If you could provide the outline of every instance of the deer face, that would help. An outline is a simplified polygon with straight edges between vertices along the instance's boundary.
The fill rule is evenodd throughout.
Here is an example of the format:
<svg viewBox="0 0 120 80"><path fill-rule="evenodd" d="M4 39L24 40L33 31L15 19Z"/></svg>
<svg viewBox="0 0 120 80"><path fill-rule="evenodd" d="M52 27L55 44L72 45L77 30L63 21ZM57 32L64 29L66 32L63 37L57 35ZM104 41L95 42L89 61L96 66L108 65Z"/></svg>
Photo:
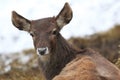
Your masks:
<svg viewBox="0 0 120 80"><path fill-rule="evenodd" d="M31 27L29 32L33 39L35 48L36 48L38 54L42 55L46 55L50 53L51 51L51 47L55 46L55 44L54 44L56 41L56 37L59 33L59 29L57 28L59 28L56 23L54 16L53 18L48 18L37 20L32 21L31 23Z"/></svg>
<svg viewBox="0 0 120 80"><path fill-rule="evenodd" d="M59 34L60 29L62 29L62 27L70 22L72 18L72 11L68 3L65 3L64 7L63 8L59 14L55 17L41 19L37 20L33 20L31 21L25 18L18 14L14 11L12 13L12 22L14 26L20 30L23 30L29 32L33 39L34 44L35 48L36 49L38 54L42 56L49 54L50 54L52 49L54 49L54 48L56 45L57 41L57 37Z"/></svg>

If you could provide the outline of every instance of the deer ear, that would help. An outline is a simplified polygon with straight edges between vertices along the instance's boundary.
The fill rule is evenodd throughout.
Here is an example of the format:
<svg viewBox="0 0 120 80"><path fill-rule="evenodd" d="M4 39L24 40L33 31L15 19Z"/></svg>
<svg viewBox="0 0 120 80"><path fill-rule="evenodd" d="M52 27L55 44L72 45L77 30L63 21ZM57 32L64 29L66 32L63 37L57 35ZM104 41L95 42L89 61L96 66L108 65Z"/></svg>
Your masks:
<svg viewBox="0 0 120 80"><path fill-rule="evenodd" d="M67 3L66 2L63 8L57 16L56 19L57 25L61 28L65 25L69 23L71 20L73 15L72 10L69 4Z"/></svg>
<svg viewBox="0 0 120 80"><path fill-rule="evenodd" d="M14 11L12 11L12 22L14 26L20 30L22 30L29 31L30 29L30 21L26 19L20 15L18 14Z"/></svg>

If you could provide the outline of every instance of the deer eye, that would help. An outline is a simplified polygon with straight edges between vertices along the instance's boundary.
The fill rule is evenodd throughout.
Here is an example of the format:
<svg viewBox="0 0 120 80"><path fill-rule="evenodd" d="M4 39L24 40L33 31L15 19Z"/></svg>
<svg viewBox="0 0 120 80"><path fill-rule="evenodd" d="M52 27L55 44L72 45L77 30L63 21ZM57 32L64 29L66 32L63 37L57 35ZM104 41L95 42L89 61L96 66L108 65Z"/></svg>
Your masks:
<svg viewBox="0 0 120 80"><path fill-rule="evenodd" d="M30 34L33 38L34 37L34 33L32 32L30 32Z"/></svg>
<svg viewBox="0 0 120 80"><path fill-rule="evenodd" d="M55 35L58 33L57 30L58 29L53 29L52 34Z"/></svg>

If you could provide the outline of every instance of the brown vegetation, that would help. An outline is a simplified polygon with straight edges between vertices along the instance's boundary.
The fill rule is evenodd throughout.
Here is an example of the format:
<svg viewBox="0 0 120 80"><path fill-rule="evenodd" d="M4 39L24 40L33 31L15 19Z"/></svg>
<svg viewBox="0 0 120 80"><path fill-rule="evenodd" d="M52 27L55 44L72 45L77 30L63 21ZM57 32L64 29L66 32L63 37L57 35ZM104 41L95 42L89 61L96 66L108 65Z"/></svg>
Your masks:
<svg viewBox="0 0 120 80"><path fill-rule="evenodd" d="M97 33L93 35L86 38L71 38L69 41L69 42L74 44L78 47L82 47L83 48L87 47L91 47L97 50L98 50L109 59L112 57L112 55L117 55L115 56L120 57L119 50L120 52L120 47L117 46L120 44L119 40L120 42L120 35L119 37L120 31L120 26L118 25L116 26L112 29L106 32L102 33ZM43 76L40 75L42 75L38 67L37 66L35 67L30 67L35 64L32 63L38 64L37 63L37 57L35 57L31 59L31 61L26 64L22 65L16 61L20 61L18 60L13 61L13 63L11 63L12 67L11 71L4 74L0 75L0 80L44 80ZM115 58L110 60L113 62L120 68L120 59L113 57ZM27 54L30 54L31 53L36 56L35 52L32 48L32 50L26 50L21 53ZM67 71L65 67L61 73L63 76L63 72L68 72ZM72 63L72 62L66 65L69 66L69 70L70 69L72 65L71 65ZM87 64L92 66L93 62L92 64L90 60L88 63L90 64ZM72 70L71 68L71 73L72 71L75 76L74 69ZM79 60L77 62L77 58L76 60L76 64L77 64ZM26 68L29 68L27 69L23 69L26 66ZM68 75L69 77L70 75L71 74L67 73ZM21 70L20 67L21 66L22 69ZM15 55L18 54L17 52ZM77 70L79 69L74 68ZM104 35L105 33L106 37ZM74 63L73 66L75 66ZM88 67L87 69L89 69ZM89 74L88 72L87 74ZM103 36L105 37L102 37ZM100 39L97 39L98 38ZM110 56L111 54L111 57Z"/></svg>
<svg viewBox="0 0 120 80"><path fill-rule="evenodd" d="M115 63L120 56L120 54L117 52L119 52L119 48L118 46L120 43L120 25L115 25L115 27L114 27L108 31L104 32L96 33L90 36L88 36L83 38L77 37L79 38L73 38L69 39L69 42L73 44L77 47L80 48L84 48L88 47L92 48L97 51L99 52L105 57L112 62Z"/></svg>
<svg viewBox="0 0 120 80"><path fill-rule="evenodd" d="M119 60L120 56L118 47L120 39L119 37L120 29L119 25L116 25L116 27L107 32L97 33L88 37L84 38L76 38L68 40L73 44L76 44L77 48L82 48L77 50L77 49L69 45L59 32L64 26L70 22L73 16L71 6L67 3L65 3L64 7L56 17L51 17L35 20L29 20L20 15L14 11L12 13L12 19L11 19L14 26L20 30L28 31L33 38L34 46L40 58L38 58L33 50L29 51L24 51L18 55L13 57L13 55L7 56L5 60L7 61L7 58L9 58L7 62L1 60L3 67L0 67L1 70L3 68L5 72L1 72L5 74L0 76L1 79L7 78L5 79L10 80L20 80L18 79L27 80L25 79L34 80L43 79L44 77L42 76L44 75L46 79L47 80L52 80L54 77L54 80L80 80L78 79L87 80L120 80L120 70L113 64L111 62L115 63L119 68ZM102 56L97 52L95 51L99 51L103 56ZM41 72L39 68L39 67L41 67ZM42 72L44 74L43 75L41 75ZM90 47L90 49L88 48L86 47ZM102 57L105 56L106 58ZM39 61L37 60L40 59Z"/></svg>
<svg viewBox="0 0 120 80"><path fill-rule="evenodd" d="M7 73L3 74L5 75L0 75L0 80L44 80L44 78L40 72L40 69L38 68L33 68L25 70L20 69L16 68L18 69L11 69L11 71Z"/></svg>

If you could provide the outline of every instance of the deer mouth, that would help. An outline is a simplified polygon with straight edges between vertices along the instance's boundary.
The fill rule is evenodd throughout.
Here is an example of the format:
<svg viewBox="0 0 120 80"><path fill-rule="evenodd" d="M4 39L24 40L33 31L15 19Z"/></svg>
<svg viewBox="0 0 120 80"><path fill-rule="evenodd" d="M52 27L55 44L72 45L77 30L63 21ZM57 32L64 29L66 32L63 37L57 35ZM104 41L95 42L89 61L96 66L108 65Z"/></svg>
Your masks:
<svg viewBox="0 0 120 80"><path fill-rule="evenodd" d="M45 48L37 48L37 54L42 56L48 54L49 54L49 52L48 47L43 47Z"/></svg>

